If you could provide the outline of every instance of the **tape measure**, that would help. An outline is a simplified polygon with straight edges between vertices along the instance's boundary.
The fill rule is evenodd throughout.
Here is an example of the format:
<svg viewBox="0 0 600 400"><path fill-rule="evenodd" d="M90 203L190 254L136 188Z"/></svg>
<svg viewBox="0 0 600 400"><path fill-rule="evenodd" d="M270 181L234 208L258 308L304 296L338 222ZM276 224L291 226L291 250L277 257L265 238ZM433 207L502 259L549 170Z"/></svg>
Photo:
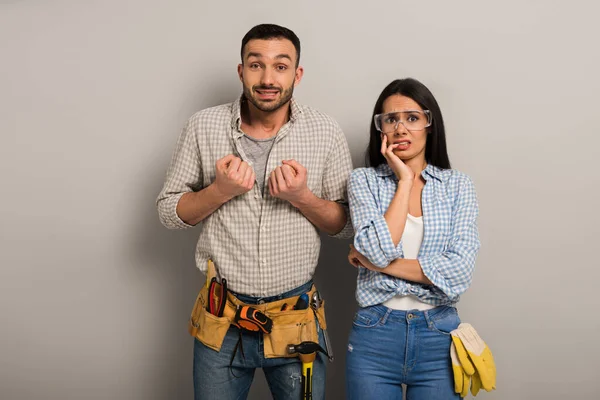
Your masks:
<svg viewBox="0 0 600 400"><path fill-rule="evenodd" d="M255 332L260 331L267 334L271 332L272 326L273 324L271 319L263 313L253 307L247 306L242 306L237 308L236 314L232 323L236 326L241 329Z"/></svg>

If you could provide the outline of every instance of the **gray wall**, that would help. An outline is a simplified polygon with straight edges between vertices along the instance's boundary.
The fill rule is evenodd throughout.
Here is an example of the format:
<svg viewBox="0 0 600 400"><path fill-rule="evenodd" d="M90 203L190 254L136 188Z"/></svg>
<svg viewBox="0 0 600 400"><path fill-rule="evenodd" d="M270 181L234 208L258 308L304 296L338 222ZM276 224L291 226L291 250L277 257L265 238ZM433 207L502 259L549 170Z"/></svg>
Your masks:
<svg viewBox="0 0 600 400"><path fill-rule="evenodd" d="M481 399L599 399L597 283L600 277L593 252L598 240L598 174L593 157L600 143L597 119L600 90L597 17L600 7L594 2L520 1L403 2L399 0L359 2L354 7L346 1L267 2L123 0L117 1L9 1L0 3L0 165L2 188L0 215L0 399L191 399L192 338L186 333L186 321L203 278L192 262L197 231L168 231L159 224L154 204L178 135L186 119L197 110L233 100L241 89L236 74L241 36L253 25L271 21L293 28L302 40L305 74L296 98L334 116L345 130L356 166L361 166L371 109L382 88L394 78L412 76L428 85L439 100L446 119L450 154L455 167L473 176L479 194L482 247L473 284L458 306L463 320L472 323L494 351L498 368L498 389ZM354 309L355 269L346 263L347 242L326 239L316 279L329 303L328 315L337 358L328 371L328 399L343 398L345 345ZM266 398L265 378L258 375L252 399Z"/></svg>

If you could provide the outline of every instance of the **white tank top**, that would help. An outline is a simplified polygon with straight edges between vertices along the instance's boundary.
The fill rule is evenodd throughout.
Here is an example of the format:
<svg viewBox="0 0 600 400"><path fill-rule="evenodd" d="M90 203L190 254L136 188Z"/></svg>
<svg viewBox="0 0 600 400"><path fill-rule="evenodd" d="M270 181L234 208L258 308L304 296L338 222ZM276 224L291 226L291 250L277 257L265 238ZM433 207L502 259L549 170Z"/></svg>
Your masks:
<svg viewBox="0 0 600 400"><path fill-rule="evenodd" d="M402 238L402 246L405 259L417 259L423 238L424 230L422 217L415 217L408 213L406 223ZM434 308L434 306L423 302L415 296L411 295L396 295L382 304L389 308L399 310L428 310Z"/></svg>

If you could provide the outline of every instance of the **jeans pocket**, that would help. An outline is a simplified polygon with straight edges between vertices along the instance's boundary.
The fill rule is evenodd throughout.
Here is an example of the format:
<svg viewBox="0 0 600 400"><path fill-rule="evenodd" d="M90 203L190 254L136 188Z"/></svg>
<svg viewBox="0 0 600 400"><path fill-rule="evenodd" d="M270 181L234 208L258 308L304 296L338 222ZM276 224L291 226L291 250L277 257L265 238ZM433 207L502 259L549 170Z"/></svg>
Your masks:
<svg viewBox="0 0 600 400"><path fill-rule="evenodd" d="M364 328L371 328L377 326L384 316L377 312L370 307L365 308L360 308L355 314L353 320L353 325L357 327Z"/></svg>
<svg viewBox="0 0 600 400"><path fill-rule="evenodd" d="M429 329L435 332L445 335L449 336L451 331L455 330L461 322L455 307L447 307L447 309L440 312L439 314L432 317L429 322Z"/></svg>

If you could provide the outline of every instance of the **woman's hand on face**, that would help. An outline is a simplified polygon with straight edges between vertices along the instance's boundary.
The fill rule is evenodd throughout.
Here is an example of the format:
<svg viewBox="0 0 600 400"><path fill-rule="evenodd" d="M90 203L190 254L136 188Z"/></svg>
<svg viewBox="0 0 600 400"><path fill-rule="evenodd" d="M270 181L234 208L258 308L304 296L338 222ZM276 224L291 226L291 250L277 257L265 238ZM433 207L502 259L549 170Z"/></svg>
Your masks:
<svg viewBox="0 0 600 400"><path fill-rule="evenodd" d="M402 182L413 183L415 178L415 175L411 168L406 165L393 151L400 145L394 144L388 145L387 135L381 133L382 140L381 153L386 159L388 164L395 174L398 179Z"/></svg>

